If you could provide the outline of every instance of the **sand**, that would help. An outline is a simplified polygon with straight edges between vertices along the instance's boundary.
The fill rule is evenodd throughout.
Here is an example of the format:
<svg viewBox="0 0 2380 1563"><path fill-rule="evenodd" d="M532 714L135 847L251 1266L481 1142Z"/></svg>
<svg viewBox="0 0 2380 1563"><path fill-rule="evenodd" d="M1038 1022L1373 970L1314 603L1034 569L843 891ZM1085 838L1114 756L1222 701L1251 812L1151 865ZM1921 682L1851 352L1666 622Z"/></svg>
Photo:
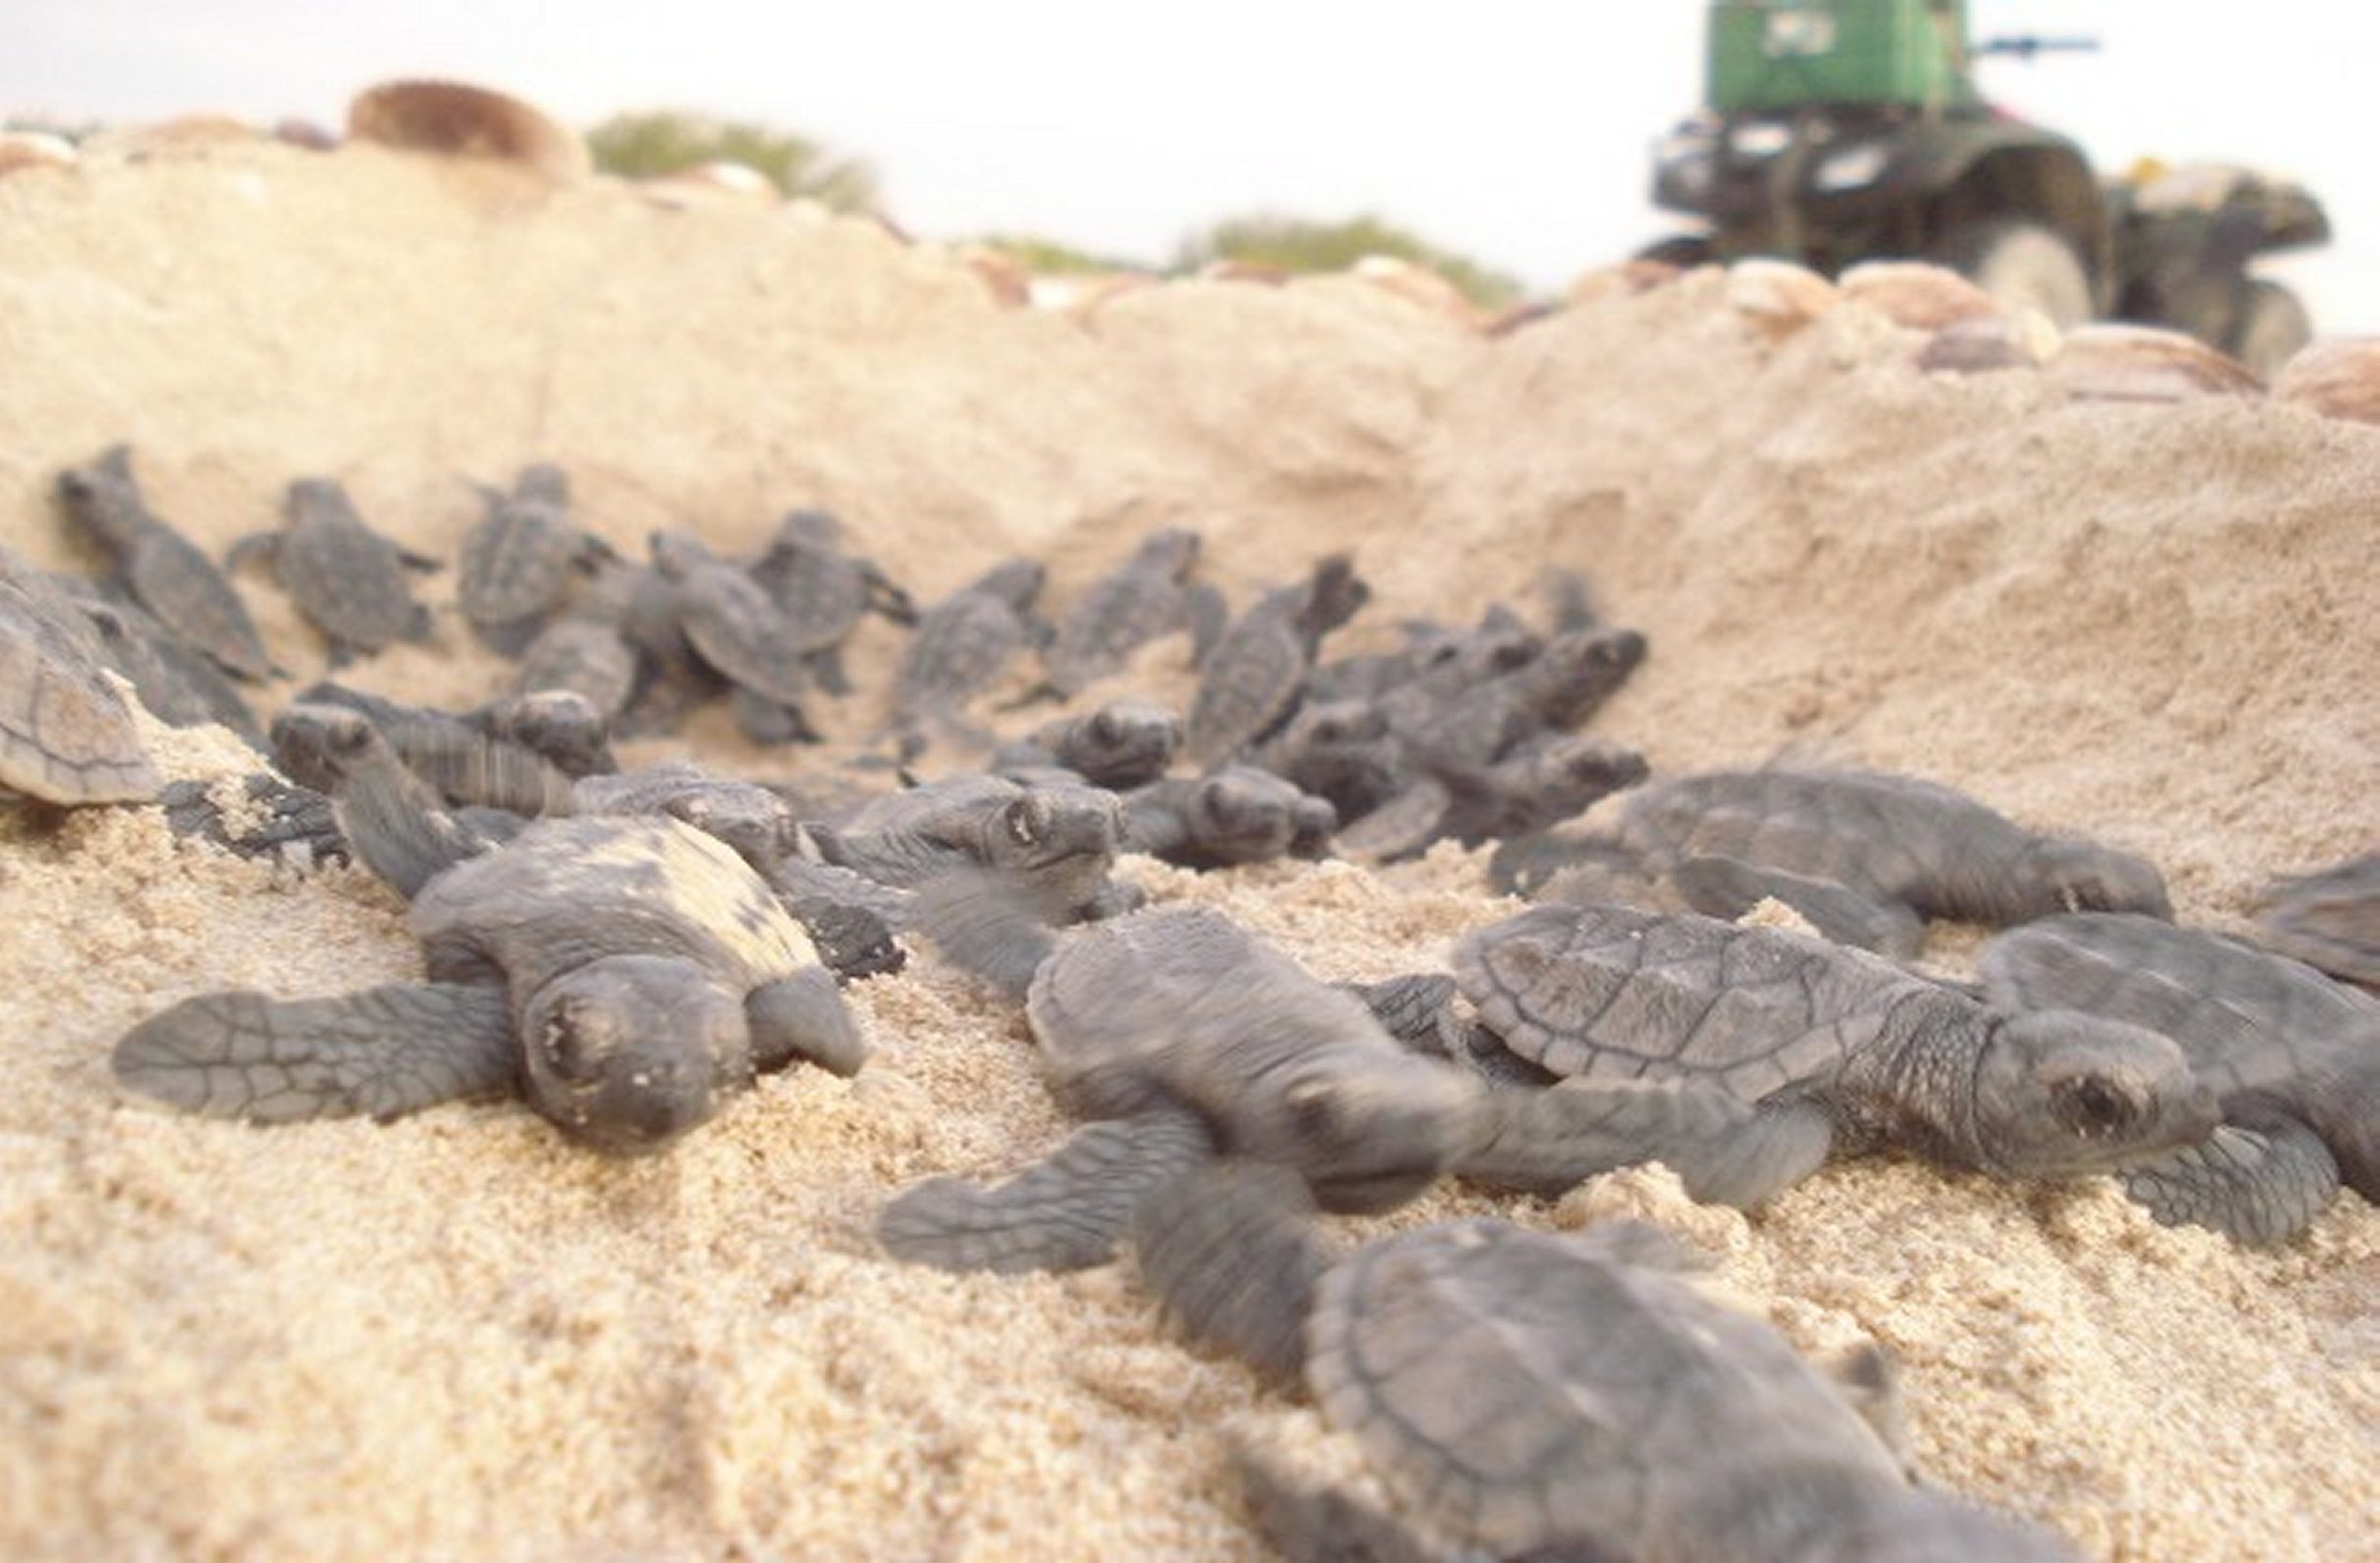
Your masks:
<svg viewBox="0 0 2380 1563"><path fill-rule="evenodd" d="M1080 314L1005 308L964 264L867 224L733 202L667 208L606 183L555 190L511 169L357 147L332 154L223 143L0 178L0 541L48 564L91 568L44 501L53 471L129 438L155 508L214 547L268 523L290 477L334 474L378 524L449 551L476 509L470 485L543 457L569 469L585 519L626 548L665 522L745 546L795 504L829 506L901 580L932 597L1013 550L1048 557L1058 604L1153 524L1197 524L1233 598L1348 546L1379 592L1344 643L1527 593L1542 561L1577 565L1654 652L1596 726L1670 769L1792 756L1910 769L1966 787L2031 824L2088 831L2161 862L2186 920L2235 927L2264 876L2372 847L2380 602L2369 587L2380 431L2263 401L2071 402L2044 375L1922 376L1916 335L1854 304L1779 338L1731 309L1717 274L1581 303L1502 338L1356 279L1141 287ZM1013 1168L1061 1134L1017 1016L931 957L851 992L878 1051L860 1077L776 1076L663 1160L622 1165L573 1149L517 1104L444 1107L404 1121L252 1128L150 1112L118 1097L105 1053L127 1025L189 992L244 984L297 996L419 972L396 897L362 873L261 868L173 841L150 811L99 809L57 822L0 813L0 1552L15 1557L1257 1557L1223 1466L1230 1435L1314 1441L1312 1413L1166 1338L1127 1263L1065 1278L947 1278L886 1263L865 1234L885 1194L920 1174ZM1934 1481L2061 1529L2091 1558L2369 1559L2380 1472L2380 1213L2345 1194L2300 1242L2267 1255L2151 1223L2108 1184L2029 1190L1880 1160L1829 1168L1754 1218L1690 1206L1657 1169L1608 1176L1555 1203L1443 1191L1393 1221L1489 1209L1554 1226L1643 1210L1713 1249L1726 1280L1814 1351L1873 1335L1901 1360L1920 1458ZM1432 966L1460 932L1506 915L1471 855L1377 873L1328 862L1197 877L1136 860L1128 872L1158 896L1216 903L1332 979ZM363 664L355 682L437 701L485 697L503 669L466 641L442 580L440 641ZM744 749L716 714L638 757L687 752L765 775L804 761ZM282 662L312 677L323 647L267 582L245 591ZM1160 641L1125 684L1179 697L1181 645ZM898 635L871 625L853 658L863 691L882 690ZM864 694L825 713L838 736L865 733L879 713ZM220 747L181 744L172 769L221 769Z"/></svg>

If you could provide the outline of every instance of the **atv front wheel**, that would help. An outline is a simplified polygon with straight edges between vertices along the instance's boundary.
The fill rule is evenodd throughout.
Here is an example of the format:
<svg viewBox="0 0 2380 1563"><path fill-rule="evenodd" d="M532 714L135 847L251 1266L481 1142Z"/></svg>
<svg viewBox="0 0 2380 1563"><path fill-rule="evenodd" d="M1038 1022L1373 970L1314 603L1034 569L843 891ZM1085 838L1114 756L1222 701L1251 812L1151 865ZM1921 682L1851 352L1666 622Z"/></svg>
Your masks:
<svg viewBox="0 0 2380 1563"><path fill-rule="evenodd" d="M2244 305L2240 311L2231 352L2261 378L2269 382L2284 363L2311 340L2313 332L2309 315L2300 300L2288 288L2272 282L2252 278L2248 283Z"/></svg>
<svg viewBox="0 0 2380 1563"><path fill-rule="evenodd" d="M2061 331L2087 322L2093 315L2091 285L2082 262L2070 245L2051 228L2019 218L1997 218L1956 226L1934 248L1934 259L1969 277L2003 307L2036 309Z"/></svg>

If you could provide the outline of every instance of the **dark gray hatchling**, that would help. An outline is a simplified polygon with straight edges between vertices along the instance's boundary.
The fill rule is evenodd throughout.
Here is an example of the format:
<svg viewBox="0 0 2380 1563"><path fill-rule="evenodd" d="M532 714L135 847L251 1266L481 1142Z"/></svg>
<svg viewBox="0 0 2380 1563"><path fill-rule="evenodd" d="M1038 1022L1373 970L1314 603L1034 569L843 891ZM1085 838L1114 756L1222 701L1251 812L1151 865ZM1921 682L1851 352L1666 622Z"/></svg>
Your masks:
<svg viewBox="0 0 2380 1563"><path fill-rule="evenodd" d="M996 681L1016 653L1045 637L1047 628L1031 615L1046 572L1040 562L1023 558L1006 561L926 611L920 620L896 672L891 707L895 728L913 742L922 740L926 727L938 724L964 727L960 714L965 705Z"/></svg>
<svg viewBox="0 0 2380 1563"><path fill-rule="evenodd" d="M1222 762L1263 740L1291 715L1302 696L1323 637L1352 617L1370 597L1369 586L1355 574L1351 558L1343 553L1321 560L1305 581L1266 592L1222 633L1203 664L1202 676L1187 718L1186 758L1200 768Z"/></svg>
<svg viewBox="0 0 2380 1563"><path fill-rule="evenodd" d="M134 711L102 667L97 633L80 606L50 585L46 576L0 549L0 792L58 806L139 802L153 797L162 782L144 746Z"/></svg>
<svg viewBox="0 0 2380 1563"><path fill-rule="evenodd" d="M1012 876L1042 904L1071 917L1104 915L1125 908L1132 895L1110 877L1126 829L1121 804L1104 789L1058 781L1027 785L985 773L968 773L874 797L830 819L803 822L817 859L894 888L911 889L959 871L986 871Z"/></svg>
<svg viewBox="0 0 2380 1563"><path fill-rule="evenodd" d="M2170 918L2171 908L2161 873L2149 861L2079 837L2048 835L2024 828L1964 793L1919 778L1883 773L1778 768L1701 773L1652 783L1630 794L1612 842L1581 842L1581 859L1608 856L1613 845L1644 874L1673 879L1696 909L1717 917L1736 917L1766 896L1799 910L1830 937L1896 955L1914 955L1923 940L1926 918L1958 919L2004 926L2067 910L2130 911ZM1500 880L1499 887L1528 891L1545 887Z"/></svg>
<svg viewBox="0 0 2380 1563"><path fill-rule="evenodd" d="M1327 1209L1382 1211L1410 1200L1446 1169L1476 1131L1471 1112L1482 1093L1472 1080L1398 1048L1355 995L1315 981L1292 961L1213 910L1188 906L1144 910L1060 935L1012 916L996 895L940 903L925 925L946 955L1022 994L1046 1079L1065 1107L1091 1121L1035 1166L990 1189L943 1175L913 1185L886 1206L877 1236L893 1256L945 1269L1010 1271L1074 1269L1106 1262L1145 1194L1207 1161L1217 1149L1294 1167ZM973 886L951 877L927 892Z"/></svg>
<svg viewBox="0 0 2380 1563"><path fill-rule="evenodd" d="M842 524L830 511L799 509L785 516L764 555L748 567L748 572L777 606L801 650L805 671L825 693L847 695L852 689L842 667L841 649L866 613L873 612L898 625L915 626L919 615L909 595L870 561L847 552Z"/></svg>
<svg viewBox="0 0 2380 1563"><path fill-rule="evenodd" d="M251 536L234 545L226 564L236 571L249 558L265 559L300 611L327 639L333 668L401 640L426 643L432 633L429 610L413 599L407 571L436 571L440 562L401 547L367 524L342 487L332 479L311 478L292 481L285 494L283 530Z"/></svg>
<svg viewBox="0 0 2380 1563"><path fill-rule="evenodd" d="M1188 579L1200 557L1204 539L1190 528L1168 527L1152 532L1119 568L1090 584L1058 625L1043 658L1047 686L1061 699L1070 698L1099 679L1121 668L1140 646L1168 633L1190 630L1194 639L1194 661L1202 657L1221 632L1228 609L1214 587Z"/></svg>
<svg viewBox="0 0 2380 1563"><path fill-rule="evenodd" d="M570 1137L599 1152L655 1153L706 1121L757 1073L805 1058L844 1076L863 1065L866 1043L806 935L754 872L726 844L677 819L601 817L538 820L497 847L459 836L451 821L421 808L391 763L350 776L341 809L359 853L409 896L430 978L323 998L279 999L247 990L193 996L135 1026L115 1046L113 1067L126 1088L204 1115L270 1121L361 1114L387 1119L449 1100L515 1091Z"/></svg>
<svg viewBox="0 0 2380 1563"><path fill-rule="evenodd" d="M276 715L268 731L275 764L293 780L326 794L336 794L357 748L351 718L368 721L403 764L432 788L442 805L493 809L526 817L569 812L572 779L544 755L512 739L496 737L483 726L448 713L411 706L327 681L314 685Z"/></svg>
<svg viewBox="0 0 2380 1563"><path fill-rule="evenodd" d="M1157 701L1123 696L1086 712L1055 718L1035 729L1026 738L1002 745L992 755L991 768L1004 772L1064 769L1090 784L1121 793L1162 777L1181 748L1184 729L1180 715Z"/></svg>
<svg viewBox="0 0 2380 1563"><path fill-rule="evenodd" d="M91 647L103 664L133 685L140 703L159 720L178 729L213 724L227 728L255 748L263 749L264 732L235 684L214 661L174 636L133 601L120 584L66 574L47 574L47 582L76 603L97 636Z"/></svg>
<svg viewBox="0 0 2380 1563"><path fill-rule="evenodd" d="M86 466L60 472L55 490L65 515L111 554L118 581L144 610L169 632L236 678L259 683L279 673L234 586L213 560L149 510L132 470L129 446L118 444Z"/></svg>
<svg viewBox="0 0 2380 1563"><path fill-rule="evenodd" d="M1864 951L1774 929L1592 905L1543 905L1466 935L1455 948L1454 973L1487 1039L1559 1080L1547 1095L1576 1094L1575 1111L1601 1114L1606 1145L1571 1142L1547 1165L1544 1145L1485 1146L1463 1169L1480 1181L1555 1190L1602 1169L1569 1159L1579 1150L1617 1156L1606 1167L1665 1161L1696 1199L1751 1208L1836 1157L1890 1147L2001 1178L2059 1179L2125 1171L2205 1141L2218 1122L2215 1096L2174 1041L2142 1027L2063 1010L2018 1012L1992 1007Z"/></svg>
<svg viewBox="0 0 2380 1563"><path fill-rule="evenodd" d="M610 545L569 518L567 476L549 462L523 467L510 491L484 489L488 513L465 534L457 558L457 597L462 615L482 641L505 655L518 654L552 615L568 603L582 575L617 557Z"/></svg>
<svg viewBox="0 0 2380 1563"><path fill-rule="evenodd" d="M1410 688L1382 697L1392 730L1407 741L1421 769L1489 765L1524 743L1580 726L1628 681L1646 654L1646 639L1636 631L1588 629L1559 634L1538 654L1511 668L1471 684L1448 697L1407 704Z"/></svg>
<svg viewBox="0 0 2380 1563"><path fill-rule="evenodd" d="M2057 1006L2150 1029L2174 1040L2221 1100L2224 1124L2208 1141L2125 1173L2126 1188L2164 1223L2205 1225L2249 1244L2277 1244L2296 1234L2330 1199L2342 1180L2367 1200L2380 1202L2380 1001L2304 964L2222 935L2134 915L2080 914L2040 920L1996 935L1978 955L1978 973L1992 1000L2010 1007Z"/></svg>
<svg viewBox="0 0 2380 1563"><path fill-rule="evenodd" d="M2257 910L2258 938L2267 946L2337 977L2368 987L2380 987L2380 852L2354 858L2316 872L2277 879L2263 891Z"/></svg>
<svg viewBox="0 0 2380 1563"><path fill-rule="evenodd" d="M1914 1483L1896 1445L1877 1428L1896 1413L1888 1363L1871 1347L1821 1372L1765 1320L1716 1300L1693 1280L1695 1260L1656 1227L1623 1222L1577 1233L1543 1232L1491 1217L1442 1222L1377 1238L1340 1254L1319 1234L1304 1190L1279 1168L1224 1162L1172 1182L1144 1200L1134 1232L1141 1272L1175 1324L1200 1342L1235 1351L1275 1377L1304 1383L1325 1420L1353 1440L1389 1500L1385 1509L1353 1488L1317 1482L1246 1442L1238 1456L1251 1513L1287 1559L1551 1558L1679 1563L1733 1559L1817 1563L1993 1563L2074 1557L2056 1535Z"/></svg>
<svg viewBox="0 0 2380 1563"><path fill-rule="evenodd" d="M719 557L699 536L681 527L655 531L648 542L654 565L674 588L679 625L696 654L730 684L786 703L798 703L809 689L802 664L808 646L770 595L745 570Z"/></svg>
<svg viewBox="0 0 2380 1563"><path fill-rule="evenodd" d="M1336 845L1341 854L1359 862L1392 863L1418 857L1442 839L1466 847L1541 832L1592 806L1603 797L1643 781L1649 768L1639 752L1589 735L1567 734L1541 740L1486 766L1447 765L1422 773L1340 832Z"/></svg>
<svg viewBox="0 0 2380 1563"><path fill-rule="evenodd" d="M1123 796L1127 821L1125 847L1188 869L1214 870L1275 861L1284 857L1319 858L1329 853L1339 816L1332 804L1260 767L1233 763L1199 778L1166 777L1140 787Z"/></svg>

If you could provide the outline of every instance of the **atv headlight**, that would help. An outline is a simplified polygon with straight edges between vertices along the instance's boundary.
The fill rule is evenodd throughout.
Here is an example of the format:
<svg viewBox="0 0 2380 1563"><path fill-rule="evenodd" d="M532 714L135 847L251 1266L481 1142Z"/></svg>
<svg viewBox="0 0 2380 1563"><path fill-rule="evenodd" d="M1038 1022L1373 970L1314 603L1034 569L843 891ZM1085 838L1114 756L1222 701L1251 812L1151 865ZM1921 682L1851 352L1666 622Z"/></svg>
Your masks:
<svg viewBox="0 0 2380 1563"><path fill-rule="evenodd" d="M1712 182L1714 139L1708 133L1686 129L1665 137L1655 144L1653 155L1656 187L1689 201L1699 200L1708 190Z"/></svg>
<svg viewBox="0 0 2380 1563"><path fill-rule="evenodd" d="M1737 156L1749 160L1766 159L1782 152L1794 141L1791 125L1773 120L1756 120L1738 124L1730 129L1727 136L1729 150Z"/></svg>
<svg viewBox="0 0 2380 1563"><path fill-rule="evenodd" d="M1819 158L1812 176L1812 188L1821 193L1833 194L1860 188L1874 182L1882 173L1889 159L1889 150L1883 142L1871 140L1851 143L1832 150Z"/></svg>

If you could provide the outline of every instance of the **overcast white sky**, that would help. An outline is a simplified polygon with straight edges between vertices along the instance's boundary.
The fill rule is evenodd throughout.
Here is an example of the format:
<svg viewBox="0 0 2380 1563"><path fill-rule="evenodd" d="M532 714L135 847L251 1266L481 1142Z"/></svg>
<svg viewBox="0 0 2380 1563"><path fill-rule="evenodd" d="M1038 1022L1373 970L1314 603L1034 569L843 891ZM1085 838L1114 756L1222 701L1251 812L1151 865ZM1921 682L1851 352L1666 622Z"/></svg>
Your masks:
<svg viewBox="0 0 2380 1563"><path fill-rule="evenodd" d="M431 73L502 87L580 124L627 107L683 107L772 122L870 162L893 216L923 237L1027 231L1150 265L1163 261L1186 231L1259 209L1328 219L1371 211L1548 290L1664 231L1645 199L1648 143L1697 100L1703 7L1697 0L1478 0L1467 6L1220 0L1159 9L1089 0L845 0L833 5L688 0L525 4L517 0L416 0L371 7L290 0L0 0L0 112L122 121L205 109L339 124L349 95L377 80ZM2251 7L2155 0L1970 0L1976 32L2095 33L2099 53L1984 64L1985 89L2007 106L2072 133L2110 169L2142 154L2246 162L2305 179L2328 205L2339 239L2331 250L2276 266L2308 295L2322 331L2380 331L2380 7L2357 0L2265 0Z"/></svg>

